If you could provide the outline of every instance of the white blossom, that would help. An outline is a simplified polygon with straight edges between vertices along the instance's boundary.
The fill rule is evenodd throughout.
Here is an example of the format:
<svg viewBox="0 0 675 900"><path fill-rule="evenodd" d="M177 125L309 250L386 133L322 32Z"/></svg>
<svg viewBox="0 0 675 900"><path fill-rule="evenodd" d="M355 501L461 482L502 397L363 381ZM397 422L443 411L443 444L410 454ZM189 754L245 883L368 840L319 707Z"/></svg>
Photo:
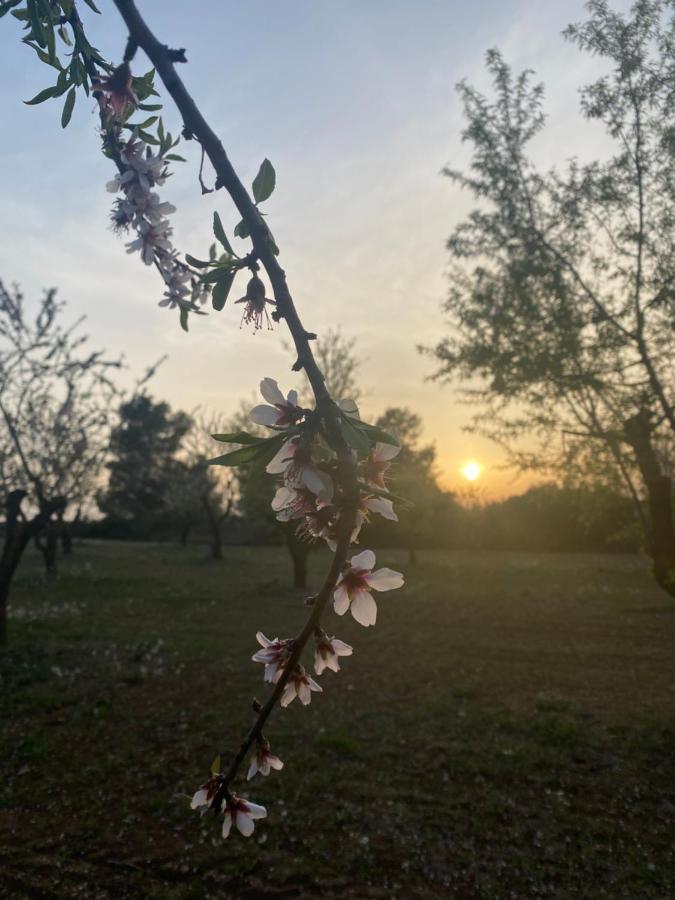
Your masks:
<svg viewBox="0 0 675 900"><path fill-rule="evenodd" d="M310 676L306 672L302 665L298 665L291 674L285 686L281 697L280 704L283 707L287 707L297 696L303 705L308 705L311 701L311 692L322 692L320 685Z"/></svg>
<svg viewBox="0 0 675 900"><path fill-rule="evenodd" d="M404 579L402 574L388 568L382 568L372 572L376 561L375 554L368 549L351 558L349 567L342 575L336 586L334 593L334 610L339 615L344 615L349 608L355 620L364 626L375 625L378 608L370 590L385 591L395 589L403 585Z"/></svg>
<svg viewBox="0 0 675 900"><path fill-rule="evenodd" d="M326 668L338 673L340 669L338 661L338 657L345 656L351 656L353 652L353 648L344 642L334 637L330 638L324 634L316 640L315 650L314 665L316 674L321 675Z"/></svg>
<svg viewBox="0 0 675 900"><path fill-rule="evenodd" d="M252 835L254 830L254 821L267 817L267 811L264 807L231 794L224 805L223 811L224 815L222 833L224 839L229 836L233 823L243 836L248 837Z"/></svg>

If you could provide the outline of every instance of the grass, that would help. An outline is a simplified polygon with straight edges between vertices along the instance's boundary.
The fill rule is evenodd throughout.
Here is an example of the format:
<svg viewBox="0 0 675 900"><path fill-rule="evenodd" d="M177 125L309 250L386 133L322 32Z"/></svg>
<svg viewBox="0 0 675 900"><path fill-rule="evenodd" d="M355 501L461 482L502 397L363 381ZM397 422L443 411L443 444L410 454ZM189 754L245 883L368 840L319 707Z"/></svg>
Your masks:
<svg viewBox="0 0 675 900"><path fill-rule="evenodd" d="M203 549L153 545L91 544L78 548L55 584L44 585L35 559L24 568L12 598L11 648L0 660L0 895L15 898L372 898L652 898L662 900L675 894L675 763L675 604L654 587L637 557L422 553L403 590L380 596L378 627L366 630L331 615L328 629L356 647L339 675L322 675L323 690L305 710L296 703L275 715L267 733L286 768L243 789L270 813L249 841L234 836L223 844L215 820L190 813L188 798L204 779L215 752L235 750L251 717L250 700L265 697L261 667L250 662L257 630L284 637L305 618L302 596L286 588L290 568L281 549L229 548L222 563L206 561ZM377 563L405 570L405 554L380 552ZM326 560L318 553L311 562L316 584Z"/></svg>

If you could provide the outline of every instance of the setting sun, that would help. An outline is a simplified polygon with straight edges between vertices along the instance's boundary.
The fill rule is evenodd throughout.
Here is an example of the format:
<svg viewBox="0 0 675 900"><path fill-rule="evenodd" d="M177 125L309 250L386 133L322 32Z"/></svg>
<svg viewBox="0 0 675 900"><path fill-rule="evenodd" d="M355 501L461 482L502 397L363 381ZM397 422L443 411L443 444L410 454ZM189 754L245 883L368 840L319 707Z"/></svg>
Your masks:
<svg viewBox="0 0 675 900"><path fill-rule="evenodd" d="M469 481L477 481L482 469L479 463L473 460L471 460L464 465L462 471L465 478Z"/></svg>

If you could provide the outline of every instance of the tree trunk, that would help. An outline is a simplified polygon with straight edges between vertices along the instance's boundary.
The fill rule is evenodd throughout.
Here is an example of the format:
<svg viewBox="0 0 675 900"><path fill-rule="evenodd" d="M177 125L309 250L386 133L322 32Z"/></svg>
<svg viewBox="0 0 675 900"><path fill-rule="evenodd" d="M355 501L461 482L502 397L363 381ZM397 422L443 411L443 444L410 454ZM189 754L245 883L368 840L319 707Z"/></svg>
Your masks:
<svg viewBox="0 0 675 900"><path fill-rule="evenodd" d="M191 530L191 526L192 524L190 520L188 520L182 523L179 538L180 545L184 547L187 546L189 534Z"/></svg>
<svg viewBox="0 0 675 900"><path fill-rule="evenodd" d="M289 524L286 529L286 539L287 547L293 563L293 584L295 588L306 588L307 584L307 562L311 545L299 539L296 534L294 524Z"/></svg>
<svg viewBox="0 0 675 900"><path fill-rule="evenodd" d="M57 559L58 539L60 531L56 522L48 520L41 531L35 533L34 538L35 544L42 556L45 568L45 574L49 581L57 577Z"/></svg>
<svg viewBox="0 0 675 900"><path fill-rule="evenodd" d="M675 523L673 518L672 485L670 477L663 474L658 458L653 446L649 414L644 410L625 422L624 428L626 439L632 448L647 492L650 515L650 549L653 561L653 573L658 584L672 596L675 596Z"/></svg>
<svg viewBox="0 0 675 900"><path fill-rule="evenodd" d="M27 522L20 519L21 505L27 493L22 490L13 490L7 496L5 502L6 513L4 543L0 560L0 646L6 645L8 636L7 609L12 580L25 550L31 539L41 532L53 514L65 509L66 501L62 498L43 503L39 512L33 519Z"/></svg>
<svg viewBox="0 0 675 900"><path fill-rule="evenodd" d="M66 522L62 513L58 517L59 536L61 545L61 549L64 556L68 556L72 554L73 549L72 526L78 522L80 515L80 510L78 509L76 516L72 523Z"/></svg>
<svg viewBox="0 0 675 900"><path fill-rule="evenodd" d="M228 502L226 509L222 512L213 508L209 494L203 494L201 498L206 515L207 521L211 535L211 558L218 560L223 559L222 540L222 528L225 521L229 515L231 507L231 502Z"/></svg>
<svg viewBox="0 0 675 900"><path fill-rule="evenodd" d="M61 540L61 548L64 556L68 556L72 554L73 544L70 522L63 522L60 534Z"/></svg>

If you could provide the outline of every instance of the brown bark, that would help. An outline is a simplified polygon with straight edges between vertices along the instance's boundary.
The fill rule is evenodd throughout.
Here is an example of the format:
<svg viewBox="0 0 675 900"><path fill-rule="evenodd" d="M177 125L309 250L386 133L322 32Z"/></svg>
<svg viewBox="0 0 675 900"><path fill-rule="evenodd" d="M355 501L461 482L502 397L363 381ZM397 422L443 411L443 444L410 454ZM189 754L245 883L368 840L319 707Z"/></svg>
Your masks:
<svg viewBox="0 0 675 900"><path fill-rule="evenodd" d="M631 446L647 492L650 515L650 551L652 556L654 577L658 584L671 595L675 597L675 523L673 518L672 489L671 478L663 473L658 457L654 449L649 414L644 410L626 421L624 428L626 440Z"/></svg>

